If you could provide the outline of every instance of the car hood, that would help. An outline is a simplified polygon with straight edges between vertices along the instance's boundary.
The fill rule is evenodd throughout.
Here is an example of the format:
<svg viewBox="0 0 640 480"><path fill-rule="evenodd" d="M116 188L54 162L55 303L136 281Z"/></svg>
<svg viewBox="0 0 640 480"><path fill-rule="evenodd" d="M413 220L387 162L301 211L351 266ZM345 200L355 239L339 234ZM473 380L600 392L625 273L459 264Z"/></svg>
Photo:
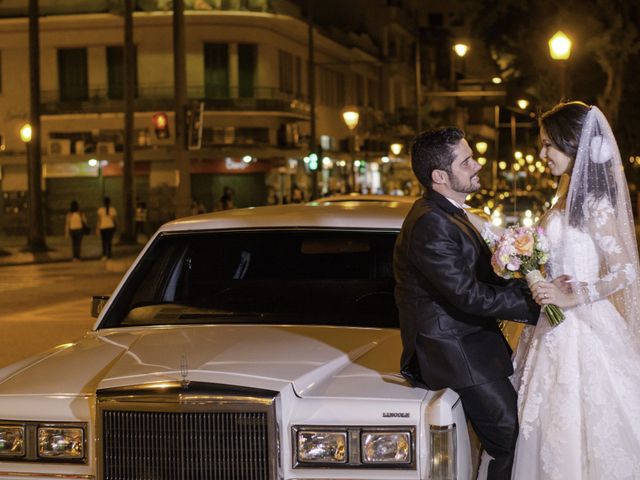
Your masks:
<svg viewBox="0 0 640 480"><path fill-rule="evenodd" d="M330 396L390 398L421 398L426 392L410 388L398 374L401 344L398 330L331 327L206 325L200 326L127 328L92 332L79 341L61 346L12 372L0 371L0 395L91 395L97 390L153 383L187 381L236 385L278 391L291 384L297 394L304 397Z"/></svg>

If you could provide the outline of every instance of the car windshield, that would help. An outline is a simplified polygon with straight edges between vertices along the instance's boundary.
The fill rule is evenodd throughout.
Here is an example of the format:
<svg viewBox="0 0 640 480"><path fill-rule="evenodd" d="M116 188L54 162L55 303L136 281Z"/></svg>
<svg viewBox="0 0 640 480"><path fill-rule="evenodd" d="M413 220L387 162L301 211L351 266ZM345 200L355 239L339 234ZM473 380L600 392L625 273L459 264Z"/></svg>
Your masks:
<svg viewBox="0 0 640 480"><path fill-rule="evenodd" d="M100 328L147 325L221 323L230 324L248 323L377 327L398 327L398 317L393 295L392 254L397 232L378 231L300 230L252 230L161 235L152 245L123 287L104 318Z"/></svg>

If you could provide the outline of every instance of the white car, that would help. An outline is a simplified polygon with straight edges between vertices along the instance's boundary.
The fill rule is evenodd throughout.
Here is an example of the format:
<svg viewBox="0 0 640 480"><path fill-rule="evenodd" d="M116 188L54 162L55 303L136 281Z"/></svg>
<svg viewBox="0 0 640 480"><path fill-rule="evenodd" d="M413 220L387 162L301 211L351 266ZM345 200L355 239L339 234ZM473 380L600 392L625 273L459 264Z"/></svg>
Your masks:
<svg viewBox="0 0 640 480"><path fill-rule="evenodd" d="M164 225L150 241L101 310L95 328L79 340L0 370L0 478L157 480L402 479L468 479L474 476L475 453L459 397L451 390L431 391L412 387L398 374L401 344L393 295L392 254L394 242L410 203L348 203L238 209L179 220Z"/></svg>

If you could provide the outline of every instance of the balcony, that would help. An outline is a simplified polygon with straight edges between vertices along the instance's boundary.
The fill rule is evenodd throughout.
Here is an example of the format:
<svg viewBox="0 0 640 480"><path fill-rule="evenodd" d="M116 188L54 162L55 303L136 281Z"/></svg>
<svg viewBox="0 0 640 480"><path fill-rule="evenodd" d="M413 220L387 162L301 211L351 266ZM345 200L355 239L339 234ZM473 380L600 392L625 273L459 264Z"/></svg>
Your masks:
<svg viewBox="0 0 640 480"><path fill-rule="evenodd" d="M203 101L207 110L231 112L253 111L262 112L278 112L304 119L308 119L310 114L310 108L308 100L299 95L281 92L278 88L268 87L256 87L248 91L237 88L215 89L204 87L188 88L187 94L189 101ZM41 105L42 115L106 113L124 112L124 101L120 98L114 98L107 89L91 89L84 99L61 100L58 91L43 91L41 97L42 101ZM139 112L165 110L174 110L174 91L172 86L155 86L138 86L133 108Z"/></svg>

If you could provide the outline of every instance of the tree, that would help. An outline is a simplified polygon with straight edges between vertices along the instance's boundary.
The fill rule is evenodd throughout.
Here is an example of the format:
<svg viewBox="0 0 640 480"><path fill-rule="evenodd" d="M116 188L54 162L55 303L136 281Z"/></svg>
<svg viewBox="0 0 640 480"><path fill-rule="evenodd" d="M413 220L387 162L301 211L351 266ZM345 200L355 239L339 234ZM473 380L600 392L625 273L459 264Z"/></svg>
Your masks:
<svg viewBox="0 0 640 480"><path fill-rule="evenodd" d="M624 0L565 0L561 5L551 0L462 0L471 18L473 33L486 43L510 90L521 94L525 93L536 99L541 108L546 109L559 100L559 73L549 56L547 42L556 30L561 29L573 39L574 46L570 60L568 77L571 82L571 98L579 98L599 105L615 129L621 104L625 94L625 74L631 60L640 47L640 34L638 27L638 3Z"/></svg>
<svg viewBox="0 0 640 480"><path fill-rule="evenodd" d="M42 177L41 144L40 97L40 61L39 38L39 9L38 0L29 0L29 66L30 88L30 122L32 130L32 136L30 141L27 145L27 156L29 195L29 221L27 250L34 252L47 251L44 232L44 218L41 183Z"/></svg>

